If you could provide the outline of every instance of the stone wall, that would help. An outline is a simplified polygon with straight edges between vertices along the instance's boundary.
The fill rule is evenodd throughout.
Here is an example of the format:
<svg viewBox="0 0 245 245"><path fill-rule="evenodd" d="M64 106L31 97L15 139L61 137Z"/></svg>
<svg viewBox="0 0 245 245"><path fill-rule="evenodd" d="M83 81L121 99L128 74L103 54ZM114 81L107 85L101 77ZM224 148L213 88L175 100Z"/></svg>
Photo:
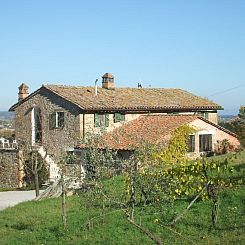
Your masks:
<svg viewBox="0 0 245 245"><path fill-rule="evenodd" d="M17 150L4 149L0 149L0 188L15 188L19 187L19 151Z"/></svg>
<svg viewBox="0 0 245 245"><path fill-rule="evenodd" d="M16 108L16 137L18 144L20 148L25 150L29 150L33 147L32 136L32 109L35 107L39 108L41 112L42 138L42 142L38 145L42 146L53 159L56 162L60 161L66 150L75 146L79 143L81 138L80 121L80 109L66 100L59 97L55 95L43 88L40 92L31 97L26 101L22 104ZM50 115L56 111L61 111L65 113L64 127L60 128L50 128Z"/></svg>

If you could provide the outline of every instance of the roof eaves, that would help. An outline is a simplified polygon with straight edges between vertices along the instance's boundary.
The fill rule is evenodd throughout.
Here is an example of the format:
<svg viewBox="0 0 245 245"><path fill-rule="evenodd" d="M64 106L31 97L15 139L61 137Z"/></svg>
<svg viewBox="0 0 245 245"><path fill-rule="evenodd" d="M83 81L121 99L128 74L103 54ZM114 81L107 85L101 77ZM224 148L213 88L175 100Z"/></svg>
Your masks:
<svg viewBox="0 0 245 245"><path fill-rule="evenodd" d="M200 119L205 122L208 123L217 128L237 138L239 137L234 133L230 131L227 129L223 128L223 127L212 122L208 120L201 116L196 117L199 119Z"/></svg>
<svg viewBox="0 0 245 245"><path fill-rule="evenodd" d="M85 109L89 111L93 111L110 110L112 111L117 110L128 110L132 111L149 110L155 111L160 110L180 110L178 111L185 110L191 110L189 111L196 110L222 110L224 109L220 106L199 106L195 107L181 106L137 106L135 107L105 107L83 108L81 109Z"/></svg>

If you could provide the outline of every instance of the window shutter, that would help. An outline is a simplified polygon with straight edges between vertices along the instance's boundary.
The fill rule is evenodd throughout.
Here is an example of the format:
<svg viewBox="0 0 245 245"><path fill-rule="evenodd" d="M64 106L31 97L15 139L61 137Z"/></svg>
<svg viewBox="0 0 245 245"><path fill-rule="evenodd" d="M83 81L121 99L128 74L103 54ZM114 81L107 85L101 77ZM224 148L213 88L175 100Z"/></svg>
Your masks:
<svg viewBox="0 0 245 245"><path fill-rule="evenodd" d="M208 150L211 151L212 151L212 135L209 135L208 140Z"/></svg>
<svg viewBox="0 0 245 245"><path fill-rule="evenodd" d="M121 114L119 113L115 113L114 116L114 123L120 122L121 120Z"/></svg>
<svg viewBox="0 0 245 245"><path fill-rule="evenodd" d="M125 114L123 114L125 113L121 114L121 121L125 121Z"/></svg>
<svg viewBox="0 0 245 245"><path fill-rule="evenodd" d="M105 127L109 127L109 114L107 113L105 113Z"/></svg>
<svg viewBox="0 0 245 245"><path fill-rule="evenodd" d="M56 113L54 112L55 113L51 113L49 117L49 123L50 129L54 129L56 126Z"/></svg>
<svg viewBox="0 0 245 245"><path fill-rule="evenodd" d="M95 127L99 127L100 125L99 115L100 114L96 113L94 115L94 125Z"/></svg>

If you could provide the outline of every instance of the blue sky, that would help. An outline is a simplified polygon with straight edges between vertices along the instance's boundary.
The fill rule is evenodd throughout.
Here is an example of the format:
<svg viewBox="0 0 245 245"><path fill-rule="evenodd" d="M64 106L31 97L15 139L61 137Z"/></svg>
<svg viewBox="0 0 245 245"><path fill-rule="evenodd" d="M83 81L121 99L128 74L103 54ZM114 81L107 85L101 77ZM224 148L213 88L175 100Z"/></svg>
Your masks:
<svg viewBox="0 0 245 245"><path fill-rule="evenodd" d="M240 106L245 104L245 1L219 0L202 1L190 0L122 0L92 0L88 1L78 0L47 0L38 1L24 0L0 1L0 77L1 81L0 100L0 109L6 109L17 101L17 87L24 81L33 92L43 84L93 85L96 78L100 78L106 71L114 74L116 79L116 86L123 87L136 87L140 79L145 87L164 87L181 88L201 96L209 98L223 106L226 114L236 114Z"/></svg>

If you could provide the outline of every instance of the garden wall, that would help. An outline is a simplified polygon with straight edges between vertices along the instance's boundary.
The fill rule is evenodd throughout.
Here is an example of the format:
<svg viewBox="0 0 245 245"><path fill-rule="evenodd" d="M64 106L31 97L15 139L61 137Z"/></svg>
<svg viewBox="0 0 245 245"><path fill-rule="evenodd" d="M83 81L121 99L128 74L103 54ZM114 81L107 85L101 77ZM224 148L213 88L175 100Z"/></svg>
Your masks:
<svg viewBox="0 0 245 245"><path fill-rule="evenodd" d="M15 149L0 149L0 188L13 188L22 187L22 183L21 181L22 177L21 172L22 174L22 162L21 153L19 150Z"/></svg>

